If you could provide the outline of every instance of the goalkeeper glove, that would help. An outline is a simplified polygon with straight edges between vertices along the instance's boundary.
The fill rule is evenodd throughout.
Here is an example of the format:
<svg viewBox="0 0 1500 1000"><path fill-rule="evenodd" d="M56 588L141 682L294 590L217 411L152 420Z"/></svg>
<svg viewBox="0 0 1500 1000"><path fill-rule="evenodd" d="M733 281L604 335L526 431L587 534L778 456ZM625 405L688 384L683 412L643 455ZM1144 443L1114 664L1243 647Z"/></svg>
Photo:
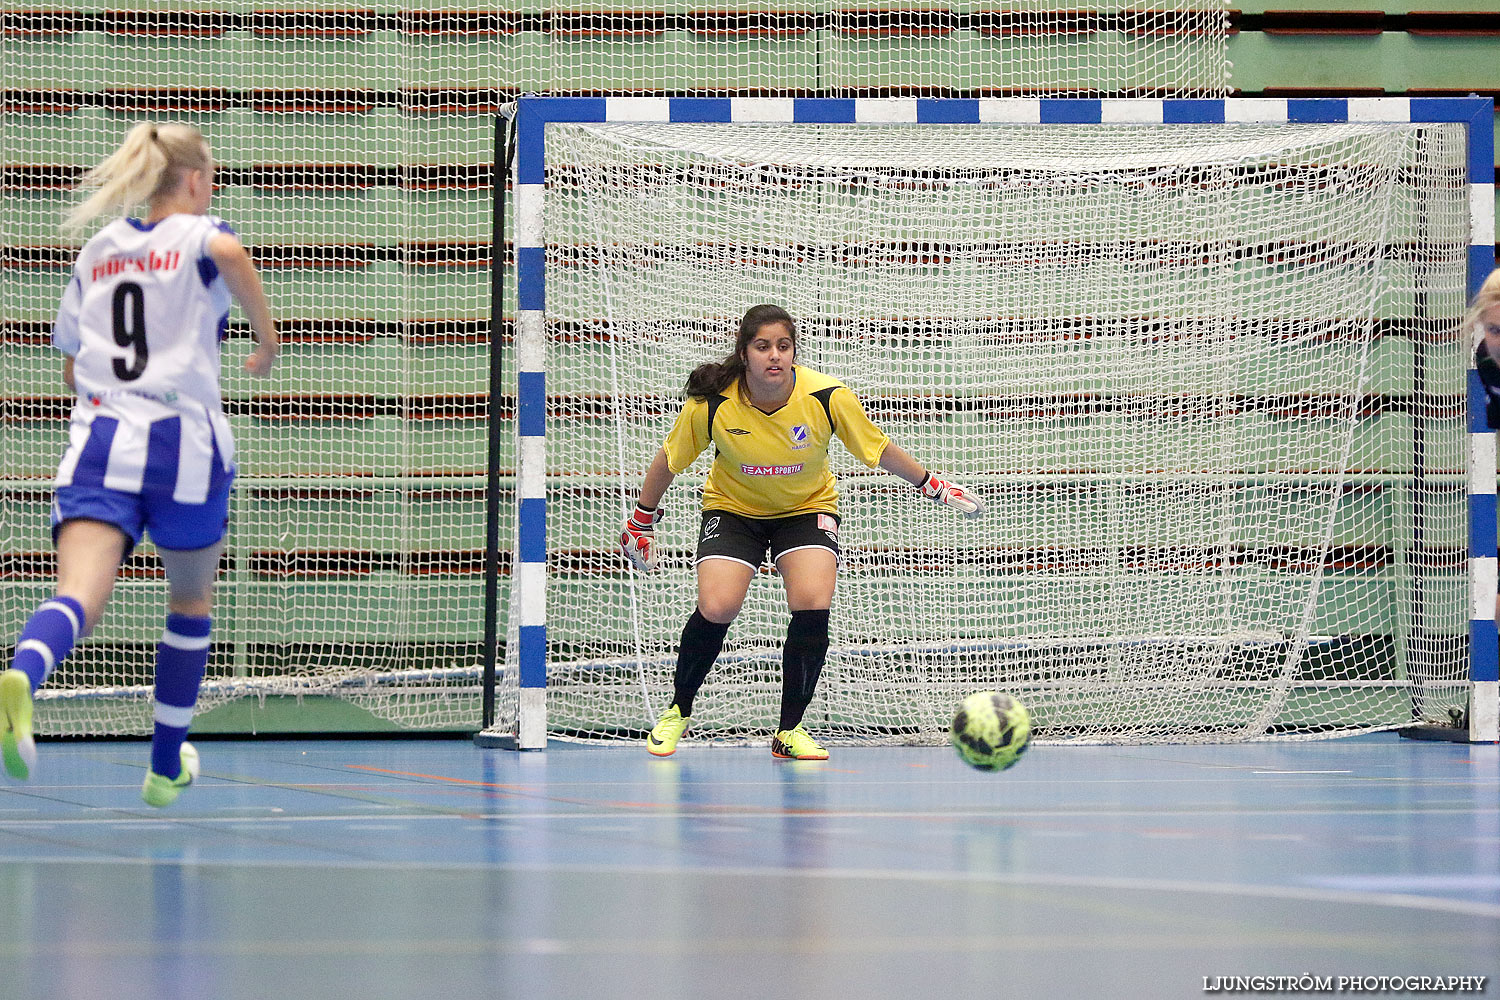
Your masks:
<svg viewBox="0 0 1500 1000"><path fill-rule="evenodd" d="M654 542L655 523L663 516L663 509L659 507L649 509L637 504L634 511L627 521L620 537L620 549L630 563L643 574L655 568L656 558Z"/></svg>
<svg viewBox="0 0 1500 1000"><path fill-rule="evenodd" d="M955 508L967 518L977 518L983 514L984 504L977 496L965 488L937 478L929 472L919 488L924 497Z"/></svg>

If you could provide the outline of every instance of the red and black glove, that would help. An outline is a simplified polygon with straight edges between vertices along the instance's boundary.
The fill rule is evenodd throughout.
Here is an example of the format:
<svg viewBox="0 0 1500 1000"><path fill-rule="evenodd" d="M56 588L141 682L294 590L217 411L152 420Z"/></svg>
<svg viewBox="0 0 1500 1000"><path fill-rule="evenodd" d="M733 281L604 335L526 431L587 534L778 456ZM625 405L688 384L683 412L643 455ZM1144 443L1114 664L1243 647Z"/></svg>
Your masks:
<svg viewBox="0 0 1500 1000"><path fill-rule="evenodd" d="M984 504L975 494L965 488L938 478L929 472L919 488L924 497L957 509L967 518L977 518L983 514Z"/></svg>
<svg viewBox="0 0 1500 1000"><path fill-rule="evenodd" d="M646 508L638 504L628 520L620 536L620 549L630 563L642 573L650 572L656 565L655 538L655 525L663 515L663 508Z"/></svg>

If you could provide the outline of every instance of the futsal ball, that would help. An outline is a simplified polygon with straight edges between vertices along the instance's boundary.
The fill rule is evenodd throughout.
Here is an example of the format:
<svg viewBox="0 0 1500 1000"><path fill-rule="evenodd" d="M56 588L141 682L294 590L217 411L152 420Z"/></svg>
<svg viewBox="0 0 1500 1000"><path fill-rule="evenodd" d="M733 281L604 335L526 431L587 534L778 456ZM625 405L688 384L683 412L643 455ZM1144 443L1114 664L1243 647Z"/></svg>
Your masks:
<svg viewBox="0 0 1500 1000"><path fill-rule="evenodd" d="M980 771L1003 771L1016 763L1029 745L1031 726L1029 712L1021 702L1007 694L984 690L967 696L959 706L953 720L950 732L951 741L961 760Z"/></svg>

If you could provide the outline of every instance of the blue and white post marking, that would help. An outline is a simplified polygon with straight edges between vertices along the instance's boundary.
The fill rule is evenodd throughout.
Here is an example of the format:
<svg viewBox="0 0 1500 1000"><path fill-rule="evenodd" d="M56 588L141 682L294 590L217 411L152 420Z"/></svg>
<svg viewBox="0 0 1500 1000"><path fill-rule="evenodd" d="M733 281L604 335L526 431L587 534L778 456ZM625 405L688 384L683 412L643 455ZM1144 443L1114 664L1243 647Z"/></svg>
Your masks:
<svg viewBox="0 0 1500 1000"><path fill-rule="evenodd" d="M518 511L518 550L512 566L511 600L515 602L519 621L519 694L517 742L518 749L544 749L548 738L545 694L547 653L546 626L546 503L545 252L542 211L546 168L541 155L541 124L524 120L518 123L515 201L518 304L516 338L518 392L517 409L518 457L516 492Z"/></svg>
<svg viewBox="0 0 1500 1000"><path fill-rule="evenodd" d="M1495 614L1497 591L1496 522L1496 435L1486 424L1485 393L1472 366L1468 372L1469 398L1468 496L1469 500L1471 683L1469 739L1475 742L1495 742L1500 713L1497 709L1497 632Z"/></svg>
<svg viewBox="0 0 1500 1000"><path fill-rule="evenodd" d="M1470 562L1470 682L1469 741L1477 743L1500 743L1500 647L1495 616L1497 592L1496 434L1486 425L1485 393L1471 361L1468 377L1468 405L1469 427L1468 470ZM1462 103L1479 105L1468 129L1471 237L1469 251L1468 295L1471 299L1495 265L1494 154L1491 101L1466 99Z"/></svg>
<svg viewBox="0 0 1500 1000"><path fill-rule="evenodd" d="M1469 286L1471 294L1495 265L1493 101L1487 98L1193 99L658 98L654 97L520 98L517 115L517 225L519 429L520 453L518 480L520 560L513 568L512 600L520 601L520 748L542 748L546 743L545 516L545 262L541 212L545 171L545 127L548 122L585 122L952 123L995 122L1033 124L1284 122L1459 122L1467 127L1471 215ZM1476 742L1500 742L1500 685L1495 606L1496 590L1496 438L1484 425L1483 395L1473 395L1478 375L1471 373L1470 461L1471 701L1469 738Z"/></svg>

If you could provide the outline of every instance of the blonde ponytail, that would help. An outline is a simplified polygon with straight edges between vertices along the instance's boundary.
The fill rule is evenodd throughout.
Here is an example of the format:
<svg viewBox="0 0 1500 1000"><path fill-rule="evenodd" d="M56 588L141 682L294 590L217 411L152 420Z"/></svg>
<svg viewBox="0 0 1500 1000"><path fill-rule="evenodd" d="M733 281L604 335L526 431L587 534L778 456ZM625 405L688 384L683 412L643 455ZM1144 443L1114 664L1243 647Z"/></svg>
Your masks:
<svg viewBox="0 0 1500 1000"><path fill-rule="evenodd" d="M1495 269L1488 276L1474 296L1465 315L1464 331L1473 331L1480 320L1480 316L1492 308L1500 307L1500 269Z"/></svg>
<svg viewBox="0 0 1500 1000"><path fill-rule="evenodd" d="M63 229L71 234L80 230L98 216L106 214L124 214L136 207L176 188L184 170L205 169L212 163L206 142L197 128L186 124L143 122L133 127L115 152L85 174L76 189L92 193L67 212Z"/></svg>

